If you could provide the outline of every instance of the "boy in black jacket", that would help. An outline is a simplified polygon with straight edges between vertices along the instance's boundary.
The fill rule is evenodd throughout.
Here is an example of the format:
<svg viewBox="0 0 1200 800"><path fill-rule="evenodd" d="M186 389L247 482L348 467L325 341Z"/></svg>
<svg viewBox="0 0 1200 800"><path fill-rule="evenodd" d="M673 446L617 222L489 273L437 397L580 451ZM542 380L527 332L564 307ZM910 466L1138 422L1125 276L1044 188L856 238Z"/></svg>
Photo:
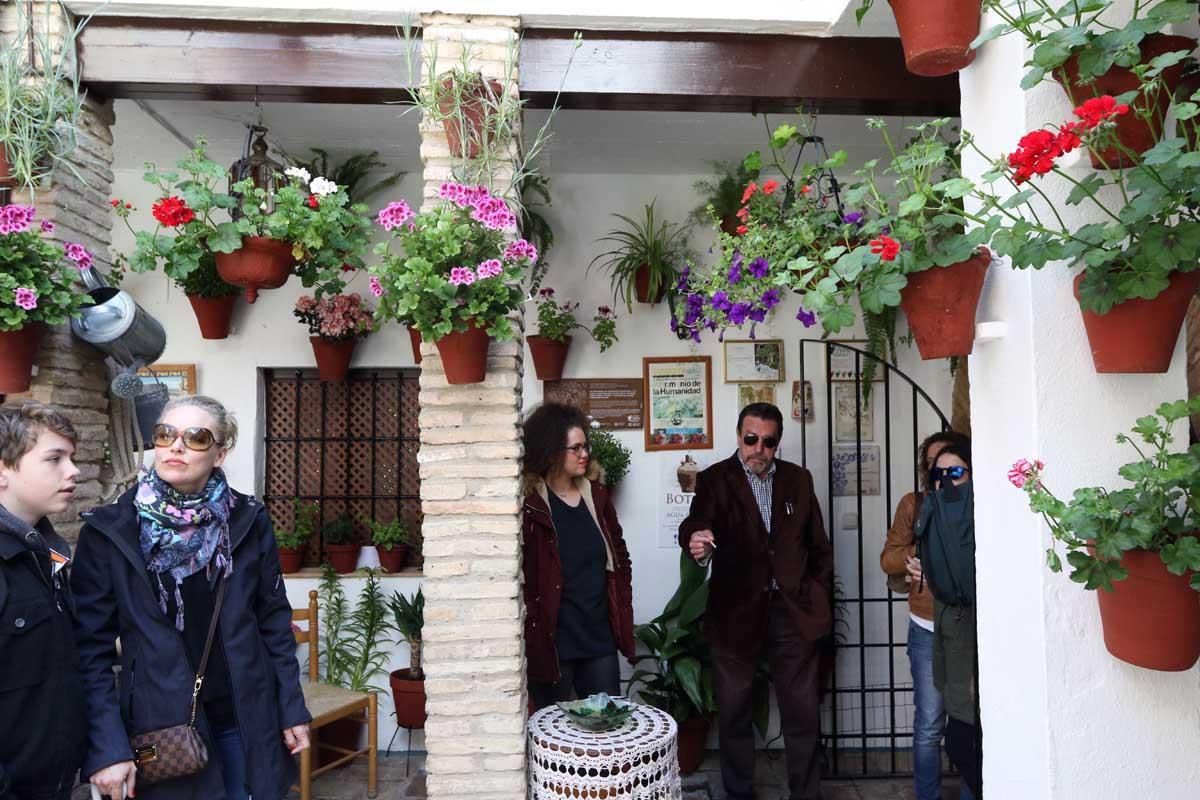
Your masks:
<svg viewBox="0 0 1200 800"><path fill-rule="evenodd" d="M71 560L69 544L55 533L46 516L69 508L79 471L72 462L77 434L68 419L54 408L32 400L0 407L0 722L0 800L68 800L83 754L86 721L72 628L74 610L66 573Z"/></svg>

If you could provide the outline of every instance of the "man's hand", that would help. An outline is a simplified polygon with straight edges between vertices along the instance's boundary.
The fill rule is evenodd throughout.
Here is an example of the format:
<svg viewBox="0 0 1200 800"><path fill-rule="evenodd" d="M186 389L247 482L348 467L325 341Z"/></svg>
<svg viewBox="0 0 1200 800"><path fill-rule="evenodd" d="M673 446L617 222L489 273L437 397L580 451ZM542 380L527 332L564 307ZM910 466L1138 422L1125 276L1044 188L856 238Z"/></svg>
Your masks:
<svg viewBox="0 0 1200 800"><path fill-rule="evenodd" d="M689 540L689 553L696 561L700 561L710 556L716 546L714 540L714 533L710 530L701 530L693 533Z"/></svg>
<svg viewBox="0 0 1200 800"><path fill-rule="evenodd" d="M106 795L116 800L122 800L126 797L135 797L135 782L136 766L132 760L111 765L98 771L90 777L89 782L96 786L101 795Z"/></svg>
<svg viewBox="0 0 1200 800"><path fill-rule="evenodd" d="M923 574L920 560L914 557L906 557L905 562L906 570L908 574L907 580L910 584L919 585L922 579Z"/></svg>
<svg viewBox="0 0 1200 800"><path fill-rule="evenodd" d="M302 724L288 729L284 729L282 733L285 743L288 748L290 753L294 755L310 747L309 734L309 725Z"/></svg>

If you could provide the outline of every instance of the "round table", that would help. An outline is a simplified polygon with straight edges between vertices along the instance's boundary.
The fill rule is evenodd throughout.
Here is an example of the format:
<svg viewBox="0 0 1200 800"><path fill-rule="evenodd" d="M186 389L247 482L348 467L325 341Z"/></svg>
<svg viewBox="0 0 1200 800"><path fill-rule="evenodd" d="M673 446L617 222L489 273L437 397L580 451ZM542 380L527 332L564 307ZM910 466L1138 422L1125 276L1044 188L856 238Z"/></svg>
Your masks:
<svg viewBox="0 0 1200 800"><path fill-rule="evenodd" d="M676 744L677 725L670 715L656 708L639 704L627 722L615 730L597 733L585 731L572 724L566 714L553 705L535 713L528 722L530 799L535 800L567 798L646 800L679 800L681 793Z"/></svg>

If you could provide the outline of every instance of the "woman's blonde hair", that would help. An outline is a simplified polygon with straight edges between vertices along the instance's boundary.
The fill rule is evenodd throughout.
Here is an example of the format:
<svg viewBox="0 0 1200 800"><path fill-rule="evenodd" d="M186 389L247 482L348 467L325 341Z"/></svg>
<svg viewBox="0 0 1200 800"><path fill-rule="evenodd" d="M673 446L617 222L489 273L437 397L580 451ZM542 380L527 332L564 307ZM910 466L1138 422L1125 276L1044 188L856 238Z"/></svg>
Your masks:
<svg viewBox="0 0 1200 800"><path fill-rule="evenodd" d="M212 397L203 395L184 395L169 400L159 415L159 421L163 420L167 413L176 408L189 406L198 408L206 412L214 419L216 428L213 432L221 446L227 450L233 448L236 443L238 434L238 426L233 414L226 409L224 405Z"/></svg>

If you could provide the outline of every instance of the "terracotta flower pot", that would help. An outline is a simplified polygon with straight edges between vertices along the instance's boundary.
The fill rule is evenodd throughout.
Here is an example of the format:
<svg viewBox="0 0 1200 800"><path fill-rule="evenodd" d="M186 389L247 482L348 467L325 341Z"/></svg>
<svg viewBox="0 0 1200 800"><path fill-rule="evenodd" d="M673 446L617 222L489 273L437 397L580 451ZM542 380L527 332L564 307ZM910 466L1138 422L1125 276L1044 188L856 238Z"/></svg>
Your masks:
<svg viewBox="0 0 1200 800"><path fill-rule="evenodd" d="M1163 671L1187 671L1200 660L1200 594L1189 587L1190 572L1178 577L1168 572L1158 553L1138 550L1127 552L1120 562L1129 572L1127 580L1114 582L1114 591L1110 593L1102 589L1096 591L1101 616L1105 646L1114 657L1136 666Z"/></svg>
<svg viewBox="0 0 1200 800"><path fill-rule="evenodd" d="M205 297L189 294L187 296L196 317L203 339L214 340L226 339L230 333L232 315L237 299L237 295L231 295L220 297Z"/></svg>
<svg viewBox="0 0 1200 800"><path fill-rule="evenodd" d="M421 352L422 336L415 327L409 326L408 331L413 353L414 363L418 365L422 364L422 356Z"/></svg>
<svg viewBox="0 0 1200 800"><path fill-rule="evenodd" d="M407 545L402 544L395 546L390 550L380 546L376 545L376 549L379 561L382 567L389 573L396 573L401 572L408 557L409 549Z"/></svg>
<svg viewBox="0 0 1200 800"><path fill-rule="evenodd" d="M984 248L972 258L946 267L936 267L908 275L908 283L901 292L901 306L906 316L923 360L969 355L972 351L975 334L976 310L986 274L991 262L991 252Z"/></svg>
<svg viewBox="0 0 1200 800"><path fill-rule="evenodd" d="M338 574L346 574L355 571L362 545L341 545L325 544L325 552L330 564Z"/></svg>
<svg viewBox="0 0 1200 800"><path fill-rule="evenodd" d="M721 217L719 228L723 232L731 236L737 235L737 228L742 224L740 219L735 215L732 214Z"/></svg>
<svg viewBox="0 0 1200 800"><path fill-rule="evenodd" d="M467 330L453 332L441 338L435 343L442 361L448 383L455 385L478 383L483 381L487 370L487 353L490 340L485 329L476 327L472 321Z"/></svg>
<svg viewBox="0 0 1200 800"><path fill-rule="evenodd" d="M677 746L679 769L681 775L688 775L694 773L700 766L704 758L706 741L711 723L711 718L706 716L693 716L678 724Z"/></svg>
<svg viewBox="0 0 1200 800"><path fill-rule="evenodd" d="M271 289L280 287L288 280L296 264L292 251L292 245L287 242L268 238L247 236L243 238L242 247L232 253L215 253L218 274L226 283L244 287L247 301L252 304L256 301L259 289Z"/></svg>
<svg viewBox="0 0 1200 800"><path fill-rule="evenodd" d="M408 668L391 671L389 678L395 709L397 724L402 727L413 729L423 729L427 717L425 683L423 678L413 678Z"/></svg>
<svg viewBox="0 0 1200 800"><path fill-rule="evenodd" d="M1161 76L1168 90L1156 98L1151 123L1135 113L1135 109L1116 118L1116 138L1122 145L1135 153L1142 153L1151 148L1164 134L1165 119L1170 95L1176 92L1182 80L1186 64L1181 63L1164 70ZM1076 107L1091 98L1106 95L1116 96L1139 88L1141 82L1129 68L1114 66L1090 83L1081 83L1077 56L1072 56L1055 75ZM1142 40L1140 50L1143 65L1157 56L1180 50L1192 51L1196 46L1196 40L1188 37L1154 33L1148 35ZM1090 151L1092 166L1097 169L1131 167L1137 162L1114 145L1098 151ZM1145 102L1145 97L1133 103Z"/></svg>
<svg viewBox="0 0 1200 800"><path fill-rule="evenodd" d="M0 188L10 188L14 185L15 181L8 156L6 145L0 141Z"/></svg>
<svg viewBox="0 0 1200 800"><path fill-rule="evenodd" d="M35 322L13 331L0 331L0 394L9 394L27 391L30 387L32 367L39 350L45 327L41 322Z"/></svg>
<svg viewBox="0 0 1200 800"><path fill-rule="evenodd" d="M1096 371L1100 373L1162 373L1168 370L1190 301L1200 283L1200 270L1187 273L1172 272L1168 288L1151 300L1135 299L1122 302L1103 315L1081 309L1082 316ZM1082 272L1074 281L1075 298L1079 298L1079 288L1084 276Z"/></svg>
<svg viewBox="0 0 1200 800"><path fill-rule="evenodd" d="M647 303L653 305L657 304L662 298L665 293L666 287L662 285L652 298L650 292L650 267L647 265L643 265L635 272L635 292L637 301L641 303Z"/></svg>
<svg viewBox="0 0 1200 800"><path fill-rule="evenodd" d="M284 574L289 574L297 572L302 568L303 554L301 550L294 548L289 548L279 547L278 551L281 569Z"/></svg>
<svg viewBox="0 0 1200 800"><path fill-rule="evenodd" d="M919 76L932 77L944 76L957 72L972 63L976 54L969 46L978 34L981 14L981 0L890 0L904 53L906 67L909 72Z"/></svg>
<svg viewBox="0 0 1200 800"><path fill-rule="evenodd" d="M528 336L527 340L531 352L537 378L543 381L561 380L572 337L566 336L563 341L557 341L540 336Z"/></svg>
<svg viewBox="0 0 1200 800"><path fill-rule="evenodd" d="M488 95L483 83L478 83L467 90L460 108L462 116L455 114L442 121L451 155L457 157L462 154L464 136L466 140L467 157L473 159L478 157L482 143L485 127L488 123L489 109L485 101ZM454 113L453 79L448 75L440 84L442 95L438 103L440 114L447 115ZM499 98L503 90L502 86L496 80L488 80L487 85L493 97Z"/></svg>
<svg viewBox="0 0 1200 800"><path fill-rule="evenodd" d="M357 342L355 338L340 340L329 340L314 336L310 340L316 361L320 380L326 382L341 382L345 380L347 375Z"/></svg>

